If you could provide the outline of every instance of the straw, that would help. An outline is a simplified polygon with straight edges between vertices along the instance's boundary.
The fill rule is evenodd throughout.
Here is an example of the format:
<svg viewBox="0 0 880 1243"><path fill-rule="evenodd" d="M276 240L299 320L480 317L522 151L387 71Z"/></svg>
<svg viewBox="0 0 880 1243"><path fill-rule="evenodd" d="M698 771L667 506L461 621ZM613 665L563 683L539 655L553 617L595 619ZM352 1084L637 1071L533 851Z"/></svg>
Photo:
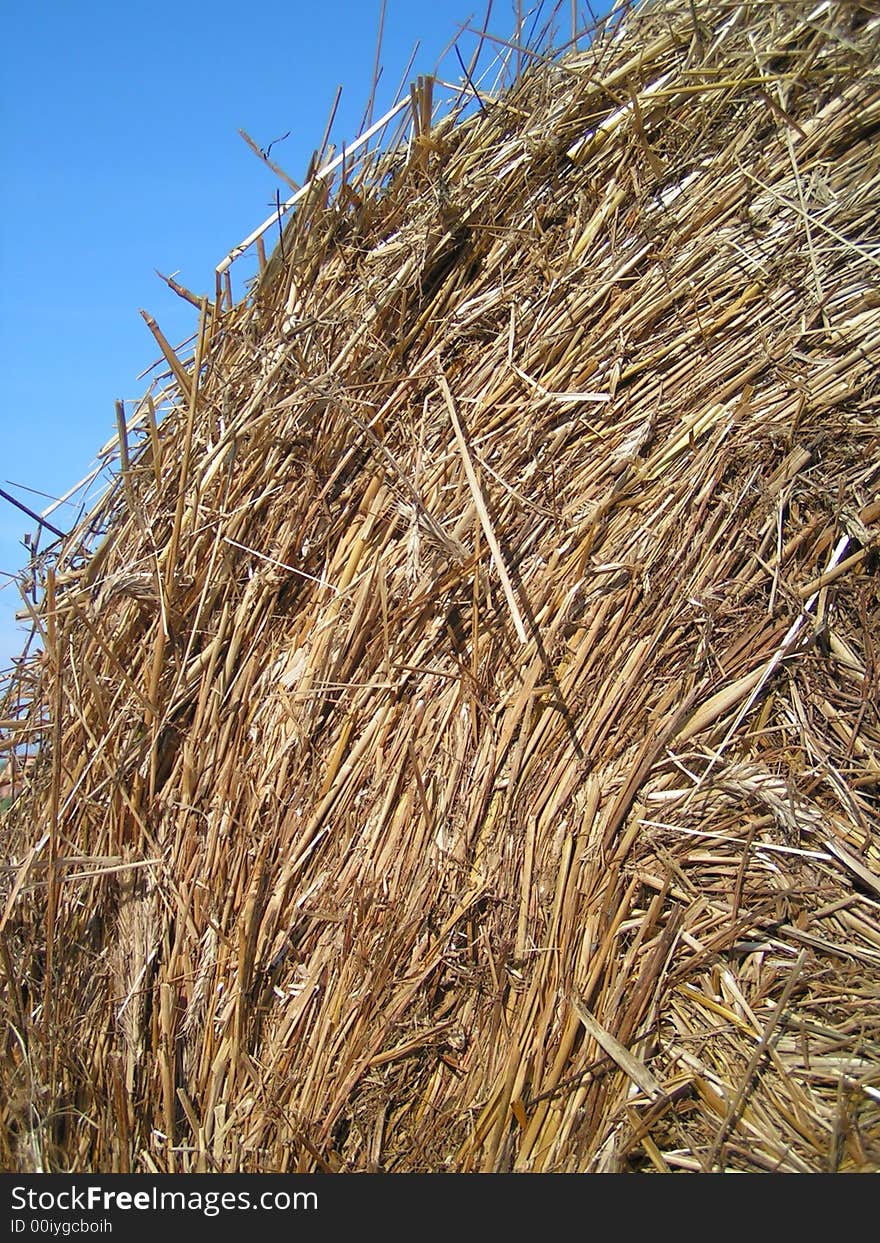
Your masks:
<svg viewBox="0 0 880 1243"><path fill-rule="evenodd" d="M0 1158L10 1172L876 1172L880 1170L878 19L868 5L718 1L623 4L592 33L576 30L572 5L534 15L535 31L557 24L575 51L531 40L529 14L407 86L339 156L317 141L300 190L221 262L190 342L176 350L150 317L161 370L98 456L110 486L48 550L33 555L22 612L34 637L0 687ZM251 248L261 275L233 305L233 265Z"/></svg>

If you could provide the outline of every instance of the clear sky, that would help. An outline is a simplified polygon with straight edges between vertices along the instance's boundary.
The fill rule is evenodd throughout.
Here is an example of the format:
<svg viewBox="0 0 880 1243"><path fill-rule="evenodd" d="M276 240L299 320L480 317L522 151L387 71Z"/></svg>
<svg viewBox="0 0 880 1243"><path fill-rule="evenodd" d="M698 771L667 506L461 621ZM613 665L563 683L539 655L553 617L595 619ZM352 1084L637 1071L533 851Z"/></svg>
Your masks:
<svg viewBox="0 0 880 1243"><path fill-rule="evenodd" d="M270 214L279 182L238 136L244 128L263 149L277 139L270 156L298 183L322 137L338 85L344 87L333 133L338 146L357 137L372 82L381 0L266 0L252 7L239 1L6 0L0 61L0 120L4 169L0 186L0 363L4 382L0 415L0 487L39 513L87 474L100 448L115 435L114 400L142 397L149 380L138 378L159 354L138 308L149 310L169 339L179 343L195 329L195 313L156 277L156 268L198 293L212 293L216 263ZM415 45L420 47L408 79L434 70L438 58L463 25L483 26L488 0L387 0L375 116L391 105ZM0 671L21 651L25 635L12 619L22 602L14 579L27 560L22 540L36 524L0 497ZM509 39L516 30L517 4L495 0L488 30ZM50 517L64 531L76 521L77 507L65 504ZM442 64L442 75L457 83L462 72L453 52ZM476 40L464 31L457 38L466 63ZM560 39L570 32L570 5L560 6ZM520 5L528 33L532 4ZM590 19L586 5L579 6L584 26ZM486 50L480 68L500 49ZM545 2L541 22L554 6Z"/></svg>

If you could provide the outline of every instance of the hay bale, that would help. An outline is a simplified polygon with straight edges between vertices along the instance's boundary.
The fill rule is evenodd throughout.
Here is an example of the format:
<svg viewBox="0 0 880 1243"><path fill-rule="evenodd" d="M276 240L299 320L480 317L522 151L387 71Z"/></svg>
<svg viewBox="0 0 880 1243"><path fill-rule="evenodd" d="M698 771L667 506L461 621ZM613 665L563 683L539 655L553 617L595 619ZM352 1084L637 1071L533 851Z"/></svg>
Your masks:
<svg viewBox="0 0 880 1243"><path fill-rule="evenodd" d="M430 80L413 88L407 141L310 184L254 290L231 306L221 270L190 358L166 350L170 370L120 429L117 480L105 499L39 566L41 655L22 664L4 694L7 746L36 759L4 821L2 1156L5 1169L323 1171L880 1170L880 896L877 541L880 181L876 11L864 4L661 2L619 14L584 52L523 57L523 72L507 91L434 116Z"/></svg>

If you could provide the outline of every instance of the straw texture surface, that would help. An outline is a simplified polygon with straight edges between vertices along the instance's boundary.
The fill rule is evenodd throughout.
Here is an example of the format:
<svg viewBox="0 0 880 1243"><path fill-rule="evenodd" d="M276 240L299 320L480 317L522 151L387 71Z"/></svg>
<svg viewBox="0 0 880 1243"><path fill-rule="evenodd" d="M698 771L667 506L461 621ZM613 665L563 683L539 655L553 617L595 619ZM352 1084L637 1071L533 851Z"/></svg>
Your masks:
<svg viewBox="0 0 880 1243"><path fill-rule="evenodd" d="M502 90L473 77L444 105L442 83L420 78L376 140L309 181L284 223L246 298L228 298L237 251L221 264L191 352L173 350L152 323L168 369L135 409L120 409L113 484L100 504L32 566L38 589L26 604L40 642L6 680L0 712L14 800L2 817L0 1159L5 1169L132 1171L880 1171L880 387L880 95L877 4L665 2L620 11L578 50L519 49L520 73Z"/></svg>

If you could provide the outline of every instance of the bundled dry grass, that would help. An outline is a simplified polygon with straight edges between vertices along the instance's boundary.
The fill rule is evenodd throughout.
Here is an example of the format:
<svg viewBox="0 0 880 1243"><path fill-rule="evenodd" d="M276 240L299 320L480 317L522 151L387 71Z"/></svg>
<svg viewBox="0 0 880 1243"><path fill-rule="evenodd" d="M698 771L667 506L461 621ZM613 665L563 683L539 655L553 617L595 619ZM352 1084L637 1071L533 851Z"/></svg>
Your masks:
<svg viewBox="0 0 880 1243"><path fill-rule="evenodd" d="M16 1169L313 1171L880 1170L880 726L878 676L880 96L877 4L663 0L615 20L584 52L522 56L522 72L503 94L467 85L471 108L433 109L438 83L421 79L401 112L405 138L308 185L250 296L231 306L221 263L216 302L203 302L193 358L167 353L170 375L120 426L119 471L106 500L39 564L41 654L20 665L4 696L8 745L38 758L4 822L2 1165Z"/></svg>

